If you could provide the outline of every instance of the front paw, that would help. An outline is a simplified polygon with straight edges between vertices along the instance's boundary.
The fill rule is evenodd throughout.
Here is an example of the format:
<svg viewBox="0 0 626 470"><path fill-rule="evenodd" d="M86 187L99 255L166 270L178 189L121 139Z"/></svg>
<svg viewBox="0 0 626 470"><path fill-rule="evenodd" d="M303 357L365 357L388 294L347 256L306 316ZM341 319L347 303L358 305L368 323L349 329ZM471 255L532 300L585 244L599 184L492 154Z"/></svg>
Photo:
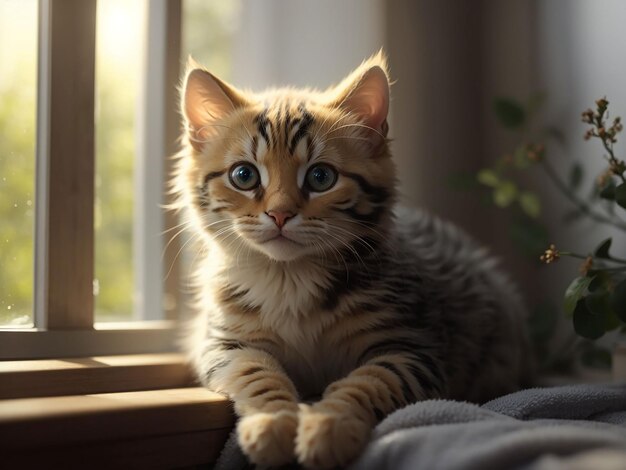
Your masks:
<svg viewBox="0 0 626 470"><path fill-rule="evenodd" d="M299 421L295 450L299 463L308 468L319 469L328 469L336 467L344 467L358 456L368 441L371 431L371 426L360 418L347 413L342 413L317 407L302 406Z"/></svg>
<svg viewBox="0 0 626 470"><path fill-rule="evenodd" d="M243 451L254 464L265 466L278 466L294 461L294 444L299 415L293 411L281 411L273 413L257 413L241 418L237 426L238 441Z"/></svg>

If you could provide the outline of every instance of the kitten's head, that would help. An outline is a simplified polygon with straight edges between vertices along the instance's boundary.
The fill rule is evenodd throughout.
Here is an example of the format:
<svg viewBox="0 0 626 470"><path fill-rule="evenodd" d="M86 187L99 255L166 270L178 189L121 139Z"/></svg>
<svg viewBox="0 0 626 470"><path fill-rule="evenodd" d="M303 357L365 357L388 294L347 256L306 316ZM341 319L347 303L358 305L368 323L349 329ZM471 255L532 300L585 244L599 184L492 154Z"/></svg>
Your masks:
<svg viewBox="0 0 626 470"><path fill-rule="evenodd" d="M329 259L361 255L374 249L386 232L394 193L395 174L388 150L387 133L387 117L389 102L388 73L384 56L380 53L365 62L338 85L323 92L304 89L276 89L257 94L238 90L193 63L189 65L182 90L182 109L185 127L185 148L181 160L179 186L183 203L191 206L196 228L219 243L227 251L235 253L242 249L252 249L278 261L289 261L307 256L325 257Z"/></svg>

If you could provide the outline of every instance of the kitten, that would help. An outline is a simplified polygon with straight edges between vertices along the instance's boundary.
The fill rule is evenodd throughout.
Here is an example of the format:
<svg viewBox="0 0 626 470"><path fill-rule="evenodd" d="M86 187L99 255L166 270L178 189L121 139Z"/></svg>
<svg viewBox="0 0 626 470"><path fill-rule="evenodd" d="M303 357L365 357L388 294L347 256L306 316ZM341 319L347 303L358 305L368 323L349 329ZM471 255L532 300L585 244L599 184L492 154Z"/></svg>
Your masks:
<svg viewBox="0 0 626 470"><path fill-rule="evenodd" d="M458 229L427 214L394 209L396 175L386 135L389 100L389 82L385 57L380 53L366 61L337 86L323 92L306 89L275 89L259 94L237 90L191 62L181 91L185 130L175 186L181 207L188 209L191 230L202 239L203 264L197 279L200 288L199 317L189 341L192 360L203 384L230 397L240 418L237 427L239 444L252 462L268 467L296 460L310 469L345 466L361 452L374 425L391 412L420 399L441 398L481 401L518 389L529 371L521 301L503 274L496 269L494 260ZM311 405L302 402L318 396Z"/></svg>

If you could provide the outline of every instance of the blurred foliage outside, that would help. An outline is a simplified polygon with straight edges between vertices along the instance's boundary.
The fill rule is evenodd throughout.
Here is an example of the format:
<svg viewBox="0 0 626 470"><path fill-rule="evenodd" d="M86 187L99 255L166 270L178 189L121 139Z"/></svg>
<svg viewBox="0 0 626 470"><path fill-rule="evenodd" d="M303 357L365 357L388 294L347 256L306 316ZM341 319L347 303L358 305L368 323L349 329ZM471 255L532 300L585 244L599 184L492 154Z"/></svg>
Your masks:
<svg viewBox="0 0 626 470"><path fill-rule="evenodd" d="M94 285L96 321L120 321L133 319L134 266L133 261L133 232L134 168L136 148L136 113L143 61L142 40L145 9L141 1L99 0L97 13L96 62L96 94L95 111L96 133L96 164L94 217L95 233L95 274Z"/></svg>
<svg viewBox="0 0 626 470"><path fill-rule="evenodd" d="M33 319L34 236L35 172L36 85L37 1L0 0L0 221L0 325L12 326L31 326Z"/></svg>
<svg viewBox="0 0 626 470"><path fill-rule="evenodd" d="M221 78L230 80L232 75L233 39L239 28L239 21L241 4L241 0L229 0L225 1L215 0L183 0L183 6L182 61L186 60L188 55L192 55L194 59Z"/></svg>
<svg viewBox="0 0 626 470"><path fill-rule="evenodd" d="M96 71L96 164L95 235L96 239L94 293L96 297L96 321L133 320L133 223L134 167L136 148L136 114L143 61L142 40L146 1L100 0L98 4ZM37 0L0 0L0 218L0 326L31 326L33 305L33 259L36 108ZM239 2L185 0L183 19L183 60L188 53L226 79L230 77L232 49L231 39L237 27Z"/></svg>

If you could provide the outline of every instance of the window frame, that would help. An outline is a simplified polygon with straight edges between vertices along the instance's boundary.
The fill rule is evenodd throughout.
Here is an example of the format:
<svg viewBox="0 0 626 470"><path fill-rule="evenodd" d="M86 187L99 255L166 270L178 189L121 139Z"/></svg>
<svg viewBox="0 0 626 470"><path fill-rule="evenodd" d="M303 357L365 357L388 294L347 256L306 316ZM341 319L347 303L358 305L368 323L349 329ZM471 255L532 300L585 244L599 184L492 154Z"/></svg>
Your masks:
<svg viewBox="0 0 626 470"><path fill-rule="evenodd" d="M145 249L136 256L138 274L136 280L142 291L151 293L150 302L142 302L138 313L147 320L124 323L94 323L93 281L94 277L95 104L96 0L39 0L38 77L37 94L35 255L33 328L0 328L0 360L69 357L166 352L176 350L175 306L181 306L178 267L174 266L167 279L163 281L163 263L177 263L171 257L162 261L163 237L154 237L154 233L165 233L177 224L175 214L163 214L162 204L168 204L165 178L171 171L172 163L168 156L174 154L179 126L175 109L181 50L182 0L160 0L145 2L148 20L144 37L146 47L141 110L140 139L145 144L137 159L144 182L137 187L135 210L142 218L135 217L136 240L150 239ZM161 315L163 293L167 293L174 308ZM157 140L146 138L155 135L163 137Z"/></svg>

